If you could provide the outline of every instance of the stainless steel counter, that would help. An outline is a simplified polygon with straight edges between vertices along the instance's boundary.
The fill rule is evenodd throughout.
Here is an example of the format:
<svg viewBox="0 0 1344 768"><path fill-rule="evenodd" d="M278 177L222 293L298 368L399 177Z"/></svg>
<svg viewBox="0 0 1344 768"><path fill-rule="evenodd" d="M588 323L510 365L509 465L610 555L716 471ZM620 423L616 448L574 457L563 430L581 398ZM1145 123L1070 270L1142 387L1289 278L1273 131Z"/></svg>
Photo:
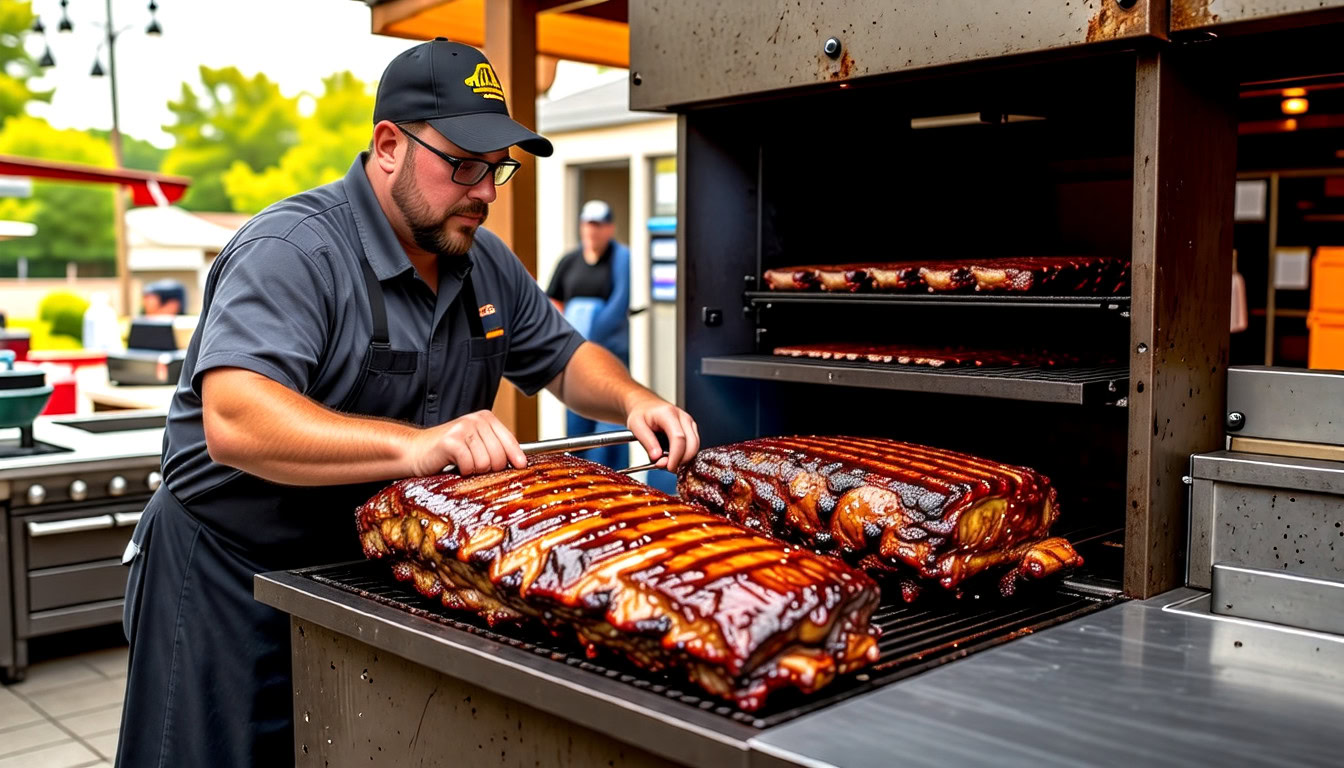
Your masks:
<svg viewBox="0 0 1344 768"><path fill-rule="evenodd" d="M1149 601L1126 603L997 647L772 728L756 730L623 684L490 641L288 573L258 575L257 599L293 614L297 639L306 623L413 662L424 675L441 675L541 711L539 717L576 724L662 757L692 765L788 766L995 765L1107 765L1272 764L1339 765L1344 743L1344 637L1304 632L1209 615L1205 593L1180 589ZM350 684L334 679L323 684L338 692ZM354 764L333 753L331 765Z"/></svg>
<svg viewBox="0 0 1344 768"><path fill-rule="evenodd" d="M116 412L103 415L79 415L43 416L34 421L33 434L36 441L71 449L66 452L0 459L0 500L6 497L7 481L15 477L30 478L37 473L78 470L84 465L98 464L102 468L111 468L116 461L125 460L129 463L144 463L144 459L158 459L162 450L164 410L132 412ZM157 421L157 425L138 429L120 429L104 432L93 432L71 426L67 423L93 424L102 423L110 425L130 422L130 424ZM19 429L0 429L0 440L18 440Z"/></svg>
<svg viewBox="0 0 1344 768"><path fill-rule="evenodd" d="M996 648L769 731L752 741L753 750L778 758L762 765L913 766L1019 765L1044 766L1109 765L1340 765L1344 746L1344 637L1280 629L1264 624L1210 616L1205 593L1181 589L1148 601L1123 604Z"/></svg>

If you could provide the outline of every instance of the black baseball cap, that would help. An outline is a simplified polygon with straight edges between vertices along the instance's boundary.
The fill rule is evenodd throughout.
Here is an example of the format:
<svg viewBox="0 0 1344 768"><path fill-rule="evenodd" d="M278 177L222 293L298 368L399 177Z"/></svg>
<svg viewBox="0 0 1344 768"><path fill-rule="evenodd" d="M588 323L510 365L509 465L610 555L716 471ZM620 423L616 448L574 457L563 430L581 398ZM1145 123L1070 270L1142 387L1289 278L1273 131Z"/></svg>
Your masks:
<svg viewBox="0 0 1344 768"><path fill-rule="evenodd" d="M424 121L450 141L468 152L483 154L515 146L538 156L550 156L553 151L552 143L510 118L501 83L488 60L475 48L439 37L401 52L386 68L378 87L373 118L375 124L384 120L393 122Z"/></svg>

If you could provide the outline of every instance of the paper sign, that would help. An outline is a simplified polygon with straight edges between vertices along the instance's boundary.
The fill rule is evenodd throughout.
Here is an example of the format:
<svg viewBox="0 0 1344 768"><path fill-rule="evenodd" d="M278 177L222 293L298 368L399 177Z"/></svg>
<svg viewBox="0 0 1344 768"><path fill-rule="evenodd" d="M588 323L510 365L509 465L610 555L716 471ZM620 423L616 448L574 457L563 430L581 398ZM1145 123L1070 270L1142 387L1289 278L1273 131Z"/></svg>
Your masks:
<svg viewBox="0 0 1344 768"><path fill-rule="evenodd" d="M1234 219L1238 221L1263 221L1265 216L1267 189L1267 182L1263 180L1236 181L1235 190Z"/></svg>
<svg viewBox="0 0 1344 768"><path fill-rule="evenodd" d="M1306 290L1309 286L1310 248L1281 248L1276 250L1276 255L1274 281L1274 288L1288 290Z"/></svg>
<svg viewBox="0 0 1344 768"><path fill-rule="evenodd" d="M651 265L651 276L652 280L651 297L653 301L676 301L676 286L677 264L667 262L656 262Z"/></svg>

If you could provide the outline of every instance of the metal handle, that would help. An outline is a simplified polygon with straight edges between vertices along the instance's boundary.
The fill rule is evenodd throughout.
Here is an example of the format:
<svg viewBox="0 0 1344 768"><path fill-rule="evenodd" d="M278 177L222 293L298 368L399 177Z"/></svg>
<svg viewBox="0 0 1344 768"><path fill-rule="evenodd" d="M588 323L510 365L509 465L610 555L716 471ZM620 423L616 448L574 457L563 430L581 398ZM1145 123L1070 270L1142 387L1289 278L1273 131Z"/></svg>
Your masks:
<svg viewBox="0 0 1344 768"><path fill-rule="evenodd" d="M130 513L114 513L113 516L117 527L123 527L137 525L143 515L143 511Z"/></svg>
<svg viewBox="0 0 1344 768"><path fill-rule="evenodd" d="M71 519L47 522L27 522L27 530L30 538L106 529L114 527L115 522L112 515L102 515L93 517Z"/></svg>
<svg viewBox="0 0 1344 768"><path fill-rule="evenodd" d="M631 430L619 430L618 431L606 432L521 444L520 447L525 455L529 456L570 452L632 442L637 439ZM442 471L446 473L456 472L457 468L455 464L448 464Z"/></svg>
<svg viewBox="0 0 1344 768"><path fill-rule="evenodd" d="M658 462L652 462L641 465L628 467L622 469L616 470L619 473L627 475L645 471L664 468L665 462L660 461Z"/></svg>

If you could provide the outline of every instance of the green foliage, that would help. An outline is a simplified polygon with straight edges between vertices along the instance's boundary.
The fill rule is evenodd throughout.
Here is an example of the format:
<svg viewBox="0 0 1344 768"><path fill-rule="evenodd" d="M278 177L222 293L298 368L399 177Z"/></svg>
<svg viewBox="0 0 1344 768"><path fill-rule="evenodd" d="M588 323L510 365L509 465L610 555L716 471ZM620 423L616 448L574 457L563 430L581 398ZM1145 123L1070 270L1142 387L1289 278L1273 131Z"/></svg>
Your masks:
<svg viewBox="0 0 1344 768"><path fill-rule="evenodd" d="M297 99L283 96L277 85L263 74L247 77L234 66L217 69L201 66L201 91L183 83L180 99L169 102L169 108L177 118L174 124L164 126L164 130L175 137L176 143L163 160L162 172L190 176L194 181L180 204L190 210L233 210L224 186L223 174L237 163L258 172L279 163L284 153L298 141L298 116Z"/></svg>
<svg viewBox="0 0 1344 768"><path fill-rule="evenodd" d="M8 319L9 328L24 329L30 330L30 350L78 350L84 348L80 338L53 333L48 322L38 319Z"/></svg>
<svg viewBox="0 0 1344 768"><path fill-rule="evenodd" d="M11 265L21 257L34 261L50 260L57 263L115 261L114 204L112 189L104 185L60 183L35 180L31 199L0 198L0 219L27 221L38 225L36 236L0 243L0 264ZM55 129L42 119L24 115L8 119L0 131L0 154L82 163L105 167L113 166L112 151L107 143L83 131Z"/></svg>
<svg viewBox="0 0 1344 768"><path fill-rule="evenodd" d="M51 333L72 337L77 340L82 340L83 324L83 317L90 304L88 300L74 293L62 291L54 291L43 298L39 305L39 319L49 325Z"/></svg>
<svg viewBox="0 0 1344 768"><path fill-rule="evenodd" d="M0 5L0 124L10 117L23 114L29 101L50 101L52 91L37 92L29 89L28 80L38 74L39 68L32 56L27 53L24 42L34 23L34 16L29 0L4 0Z"/></svg>
<svg viewBox="0 0 1344 768"><path fill-rule="evenodd" d="M341 178L347 171L355 156L368 145L371 130L374 93L372 88L347 70L323 79L324 92L316 97L314 111L298 123L298 142L286 151L277 164L259 171L243 161L234 162L222 179L234 210L254 213L283 198Z"/></svg>
<svg viewBox="0 0 1344 768"><path fill-rule="evenodd" d="M123 167L127 168L152 172L159 172L162 166L163 161L169 150L160 148L147 141L129 136L123 133L122 138ZM94 136L110 142L110 131L93 129L88 132Z"/></svg>

